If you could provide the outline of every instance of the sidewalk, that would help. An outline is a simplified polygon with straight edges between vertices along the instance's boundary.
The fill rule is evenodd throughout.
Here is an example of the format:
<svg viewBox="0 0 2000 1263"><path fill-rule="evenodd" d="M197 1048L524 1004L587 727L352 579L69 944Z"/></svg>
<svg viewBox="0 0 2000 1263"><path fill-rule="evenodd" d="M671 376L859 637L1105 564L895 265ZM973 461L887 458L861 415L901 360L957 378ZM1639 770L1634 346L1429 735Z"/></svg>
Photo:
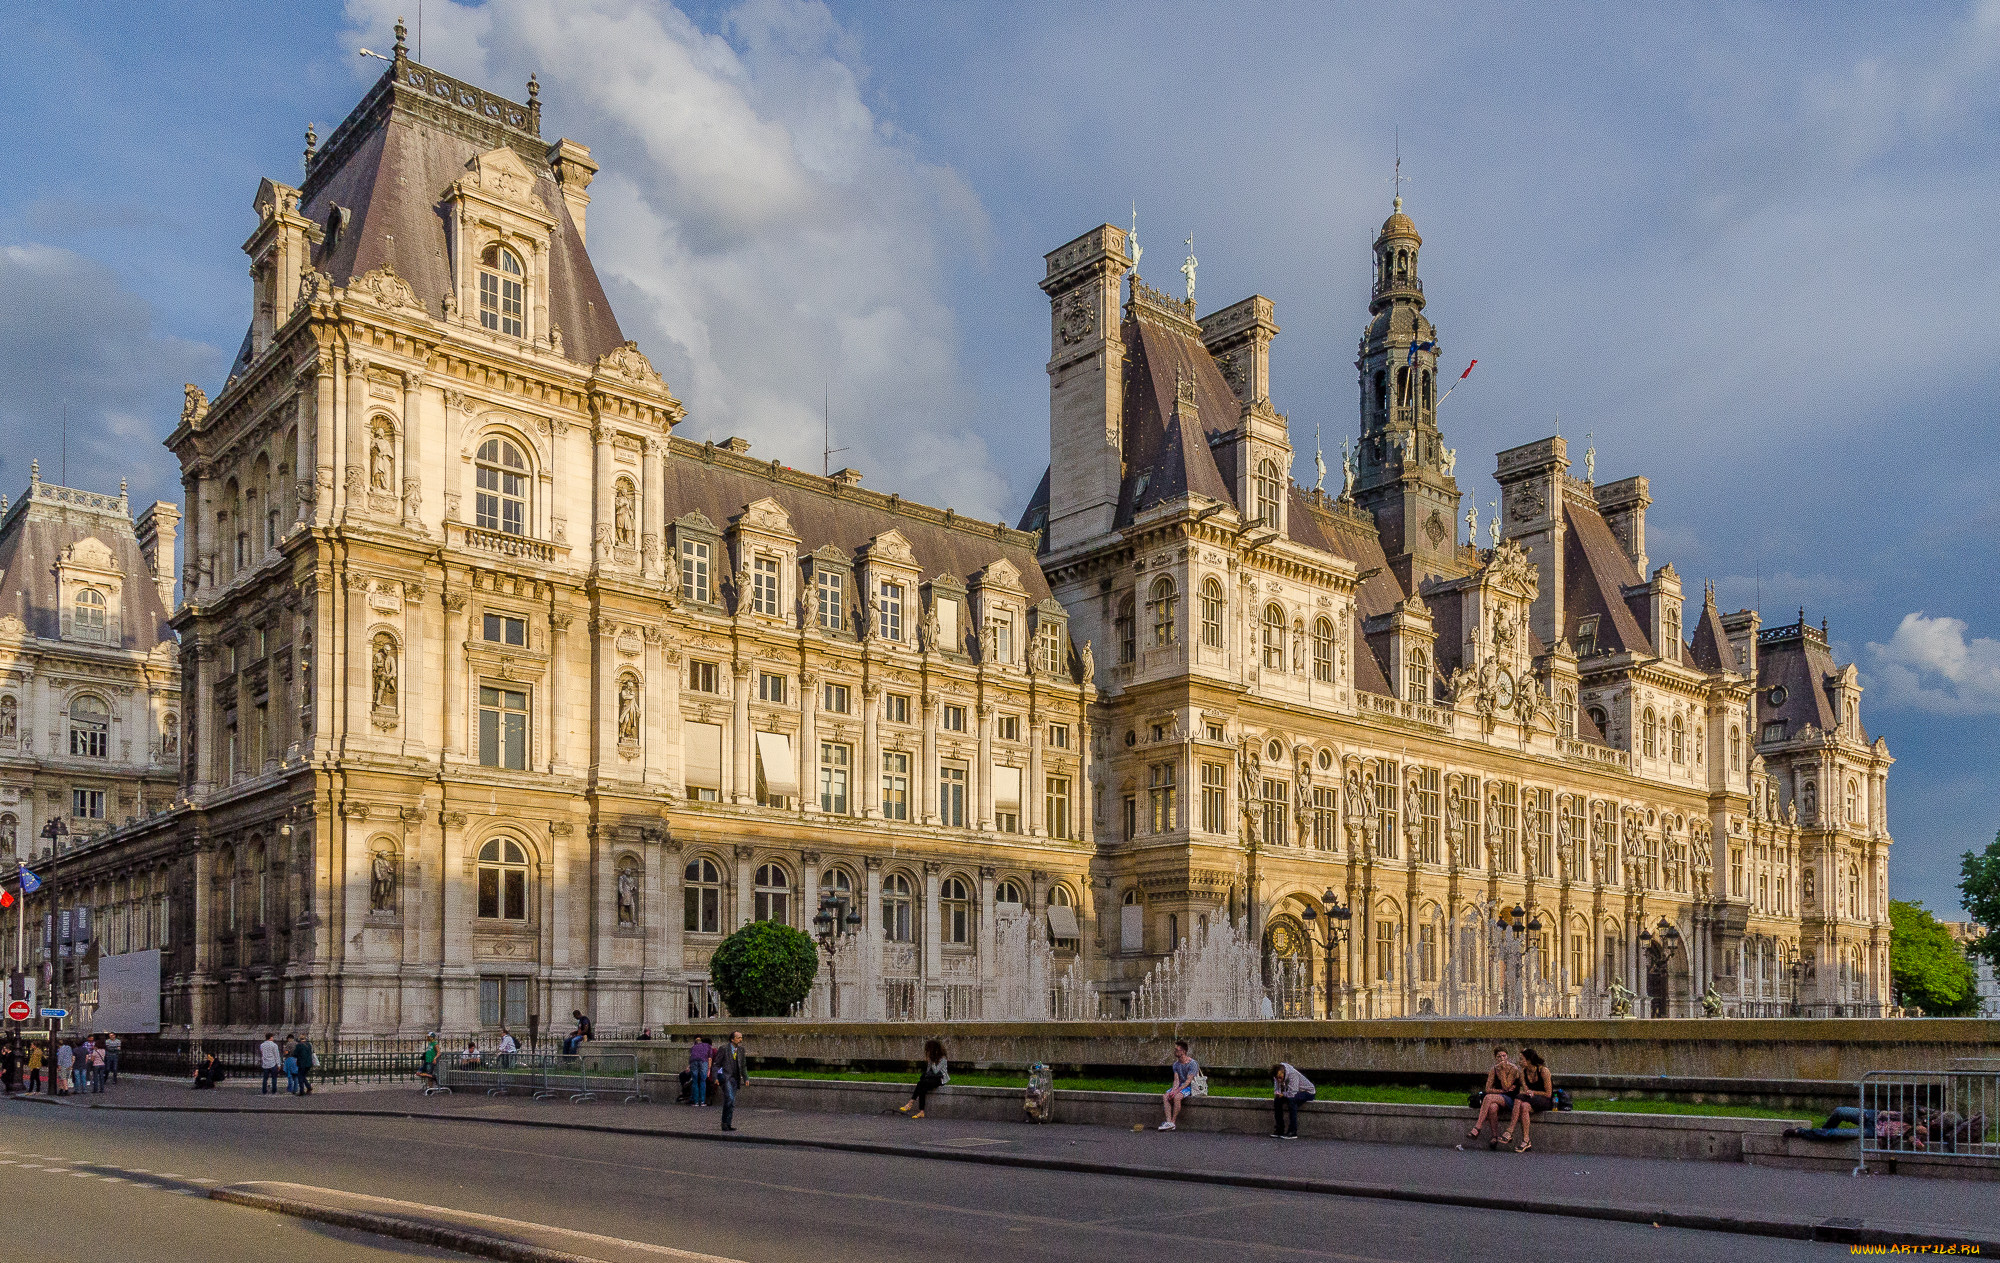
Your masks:
<svg viewBox="0 0 2000 1263"><path fill-rule="evenodd" d="M759 1108L754 1078L739 1099L736 1135L720 1134L720 1110L602 1100L585 1104L463 1094L425 1098L413 1085L322 1091L310 1097L259 1096L255 1079L228 1082L218 1091L197 1093L175 1080L133 1078L102 1095L38 1100L64 1108L355 1114L652 1134L726 1143L783 1144L911 1157L1493 1208L1760 1235L1874 1244L1961 1243L2000 1255L2000 1183L1887 1176L1867 1177L1718 1163L1385 1145L1305 1139L1294 1143L1223 1133L1127 1131L1096 1127L817 1113Z"/></svg>

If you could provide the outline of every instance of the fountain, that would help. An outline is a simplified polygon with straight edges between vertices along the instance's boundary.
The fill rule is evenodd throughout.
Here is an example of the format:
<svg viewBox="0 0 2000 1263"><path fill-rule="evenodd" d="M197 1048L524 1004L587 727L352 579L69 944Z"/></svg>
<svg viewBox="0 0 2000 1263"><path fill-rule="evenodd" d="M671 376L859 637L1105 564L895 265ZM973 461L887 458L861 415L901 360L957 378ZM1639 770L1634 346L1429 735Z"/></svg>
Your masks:
<svg viewBox="0 0 2000 1263"><path fill-rule="evenodd" d="M1274 1017L1274 1005L1262 982L1261 952L1233 926L1226 924L1197 926L1192 938L1182 940L1170 957L1148 973L1135 998L1132 1017L1155 1020L1254 1020Z"/></svg>

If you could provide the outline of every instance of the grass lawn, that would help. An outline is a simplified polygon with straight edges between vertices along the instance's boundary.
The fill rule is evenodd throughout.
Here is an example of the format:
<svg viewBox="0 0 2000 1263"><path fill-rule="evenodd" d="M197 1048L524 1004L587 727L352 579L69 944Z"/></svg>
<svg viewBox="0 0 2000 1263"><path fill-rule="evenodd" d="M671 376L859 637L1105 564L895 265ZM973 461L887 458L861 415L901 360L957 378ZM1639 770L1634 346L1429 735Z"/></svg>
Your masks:
<svg viewBox="0 0 2000 1263"><path fill-rule="evenodd" d="M1677 1115L1805 1120L1805 1112L1776 1110L1748 1105L1700 1104L1674 1101L1577 1097L1576 1110ZM1404 1104L1466 1106L1466 1094L1462 1092L1398 1086L1331 1085L1318 1088L1318 1100ZM1164 1091L1167 1078L1164 1069L1157 1080L1101 1077L1060 1077L1055 1081L1057 1090L1143 1093L1156 1096ZM877 1071L840 1071L788 1069L759 1072L768 1077L875 1082L914 1082L914 1076ZM1026 1077L1019 1073L953 1072L952 1083L968 1086L1022 1088ZM1267 1085L1211 1081L1210 1092L1215 1096L1269 1098L1270 1090Z"/></svg>

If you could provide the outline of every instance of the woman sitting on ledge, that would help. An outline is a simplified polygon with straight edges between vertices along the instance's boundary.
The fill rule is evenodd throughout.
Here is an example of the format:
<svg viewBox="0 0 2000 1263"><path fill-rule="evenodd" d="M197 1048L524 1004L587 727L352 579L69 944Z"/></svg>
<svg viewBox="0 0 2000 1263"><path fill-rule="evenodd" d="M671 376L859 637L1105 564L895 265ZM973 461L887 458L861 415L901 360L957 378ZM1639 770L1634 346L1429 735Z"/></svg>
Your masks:
<svg viewBox="0 0 2000 1263"><path fill-rule="evenodd" d="M1517 1124L1521 1130L1521 1140L1514 1152L1523 1154L1532 1148L1529 1137L1530 1121L1533 1113L1545 1111L1554 1107L1554 1087L1551 1072L1538 1052L1532 1048L1525 1047L1520 1050L1522 1058L1521 1083L1517 1091L1508 1136ZM1507 1134L1500 1139L1505 1143Z"/></svg>
<svg viewBox="0 0 2000 1263"><path fill-rule="evenodd" d="M925 1115L925 1107L928 1095L949 1082L948 1063L943 1045L936 1038L925 1041L924 1052L926 1063L921 1072L910 1101L898 1110L913 1119L922 1119Z"/></svg>
<svg viewBox="0 0 2000 1263"><path fill-rule="evenodd" d="M1499 1112L1514 1105L1514 1092L1520 1087L1521 1077L1519 1069L1512 1063L1505 1048L1497 1046L1494 1050L1494 1061L1480 1094L1479 1112L1474 1127L1467 1134L1467 1139L1477 1139L1489 1122L1498 1127ZM1508 1133L1489 1143L1492 1148L1511 1139L1511 1127Z"/></svg>

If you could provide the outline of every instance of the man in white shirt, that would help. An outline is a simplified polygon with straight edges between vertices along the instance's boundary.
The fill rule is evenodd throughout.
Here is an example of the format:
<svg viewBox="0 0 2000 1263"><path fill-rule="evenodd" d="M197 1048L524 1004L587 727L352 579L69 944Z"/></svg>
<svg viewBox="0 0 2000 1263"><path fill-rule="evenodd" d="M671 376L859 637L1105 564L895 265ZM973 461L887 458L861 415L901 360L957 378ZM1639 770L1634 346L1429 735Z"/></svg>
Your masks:
<svg viewBox="0 0 2000 1263"><path fill-rule="evenodd" d="M508 1030L502 1026L498 1049L500 1064L503 1069L512 1069L514 1064L514 1055L518 1049L517 1042Z"/></svg>
<svg viewBox="0 0 2000 1263"><path fill-rule="evenodd" d="M278 1094L281 1075L282 1055L274 1033L267 1033L265 1039L259 1046L259 1062L262 1073L262 1083L259 1094Z"/></svg>

